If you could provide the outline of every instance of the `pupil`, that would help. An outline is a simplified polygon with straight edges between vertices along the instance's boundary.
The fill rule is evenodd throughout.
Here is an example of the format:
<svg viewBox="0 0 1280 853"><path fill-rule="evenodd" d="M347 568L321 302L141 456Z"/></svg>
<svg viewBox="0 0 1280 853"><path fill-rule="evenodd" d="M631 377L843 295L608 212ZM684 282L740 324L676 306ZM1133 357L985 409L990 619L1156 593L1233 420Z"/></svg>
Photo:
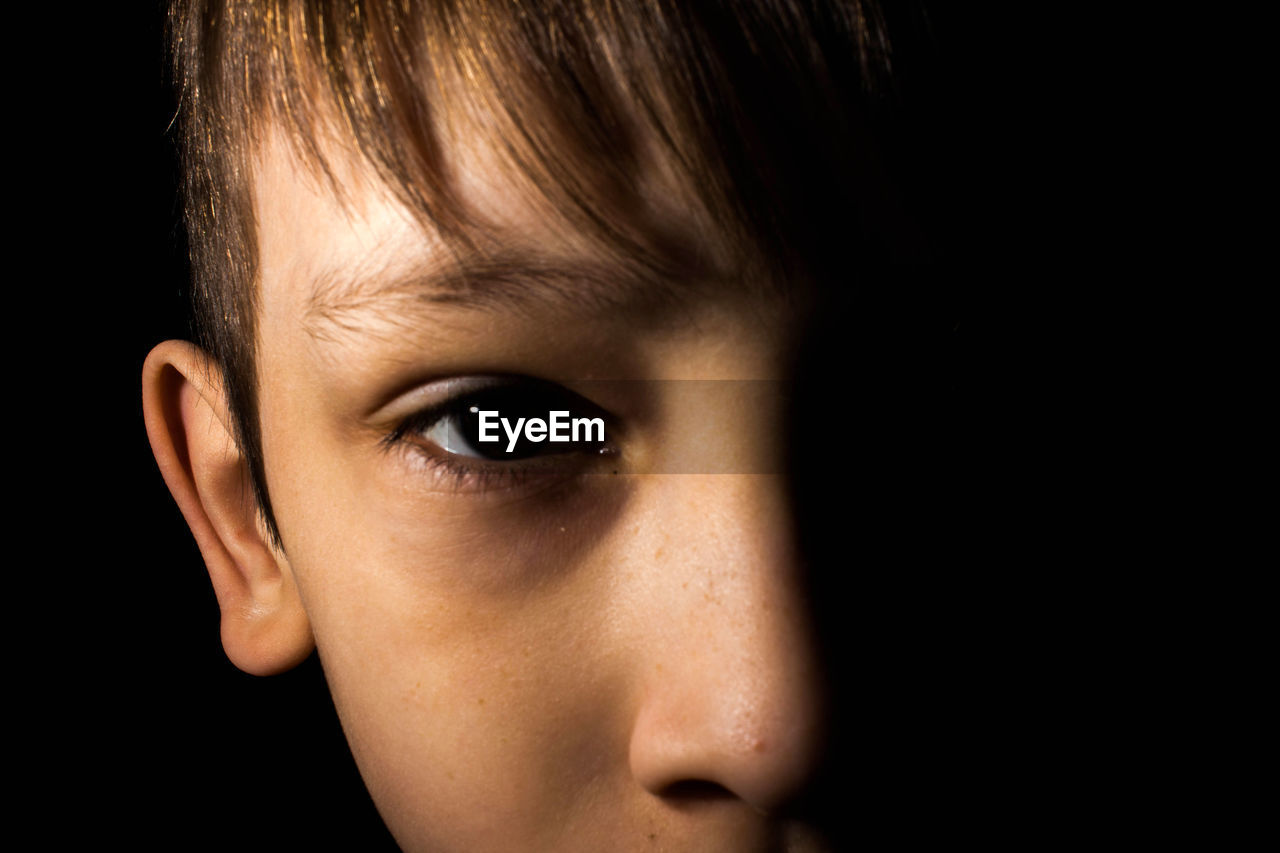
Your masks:
<svg viewBox="0 0 1280 853"><path fill-rule="evenodd" d="M560 389L558 393L538 384L531 384L502 386L480 391L463 399L449 416L450 446L464 449L469 453L491 461L512 461L538 457L598 450L604 445L600 440L550 441L550 411L569 412L559 432L572 438L572 419L603 417L602 413L578 397ZM543 441L535 442L525 439L526 427L530 419L539 419L546 424ZM480 441L480 411L497 412L497 416L489 416L489 436L498 436L498 441ZM511 440L506 427L514 428L520 422L519 435L510 453ZM595 439L599 430L590 430L590 438ZM587 431L580 430L580 437L586 437Z"/></svg>

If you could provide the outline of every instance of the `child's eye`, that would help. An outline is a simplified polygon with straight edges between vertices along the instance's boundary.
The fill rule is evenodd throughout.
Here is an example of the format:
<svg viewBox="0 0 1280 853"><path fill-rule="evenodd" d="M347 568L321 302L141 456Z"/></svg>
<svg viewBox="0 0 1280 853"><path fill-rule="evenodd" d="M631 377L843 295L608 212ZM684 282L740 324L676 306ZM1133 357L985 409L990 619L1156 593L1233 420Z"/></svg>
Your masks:
<svg viewBox="0 0 1280 853"><path fill-rule="evenodd" d="M528 474L577 474L592 458L615 453L613 417L591 402L555 383L525 378L501 378L477 388L473 387L408 417L384 442L388 445L406 444L418 450L432 467L454 476L456 488L512 486Z"/></svg>
<svg viewBox="0 0 1280 853"><path fill-rule="evenodd" d="M604 446L605 413L582 397L551 383L529 380L517 380L457 396L425 414L430 423L420 423L417 434L450 454L489 461L515 461L529 458L601 450ZM559 423L558 435L551 434Z"/></svg>

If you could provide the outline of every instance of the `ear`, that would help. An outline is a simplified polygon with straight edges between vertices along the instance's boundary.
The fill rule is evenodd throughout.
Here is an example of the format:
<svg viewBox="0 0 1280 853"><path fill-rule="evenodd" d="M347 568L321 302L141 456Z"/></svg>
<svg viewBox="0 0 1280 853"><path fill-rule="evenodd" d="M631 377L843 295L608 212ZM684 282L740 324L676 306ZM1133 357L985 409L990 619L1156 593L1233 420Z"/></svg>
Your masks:
<svg viewBox="0 0 1280 853"><path fill-rule="evenodd" d="M254 499L247 462L236 443L220 370L201 349L185 341L166 341L151 351L143 367L143 409L150 443L164 479L194 535L209 572L221 612L221 638L228 657L238 668L255 675L275 674L299 664L314 648L313 635L286 557L271 540Z"/></svg>

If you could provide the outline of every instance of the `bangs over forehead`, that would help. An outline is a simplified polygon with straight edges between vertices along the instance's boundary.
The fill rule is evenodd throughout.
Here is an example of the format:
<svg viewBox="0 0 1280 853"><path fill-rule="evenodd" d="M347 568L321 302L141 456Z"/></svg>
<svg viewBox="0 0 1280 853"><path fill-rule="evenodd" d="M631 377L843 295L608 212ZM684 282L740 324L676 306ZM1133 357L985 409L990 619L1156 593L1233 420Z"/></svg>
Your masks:
<svg viewBox="0 0 1280 853"><path fill-rule="evenodd" d="M459 200L449 141L479 137L546 211L619 261L662 275L692 261L755 271L752 280L781 286L846 268L849 255L872 250L885 205L861 111L888 71L887 49L879 14L871 2L804 0L550 0L536 3L505 0L314 0L191 0L171 10L170 35L179 87L187 221L192 253L197 332L224 374L229 399L260 502L274 530L262 476L253 363L256 286L256 229L250 193L250 164L269 127L284 128L304 162L328 178L341 198L325 140L335 133L354 147L405 206L453 247L489 252L482 223ZM681 209L682 225L665 229L653 216L655 201ZM654 174L663 176L662 185L655 200Z"/></svg>

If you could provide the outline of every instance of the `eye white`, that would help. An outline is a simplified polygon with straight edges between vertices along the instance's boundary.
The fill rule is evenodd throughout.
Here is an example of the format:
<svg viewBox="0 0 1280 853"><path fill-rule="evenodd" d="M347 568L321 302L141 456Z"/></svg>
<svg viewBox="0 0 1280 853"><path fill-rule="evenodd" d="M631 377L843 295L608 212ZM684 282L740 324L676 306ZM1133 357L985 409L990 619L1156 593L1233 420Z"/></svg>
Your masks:
<svg viewBox="0 0 1280 853"><path fill-rule="evenodd" d="M485 459L489 458L467 439L465 431L458 427L456 415L448 414L440 418L423 433L423 437L448 453L466 458ZM476 412L479 408L472 406L471 411Z"/></svg>

